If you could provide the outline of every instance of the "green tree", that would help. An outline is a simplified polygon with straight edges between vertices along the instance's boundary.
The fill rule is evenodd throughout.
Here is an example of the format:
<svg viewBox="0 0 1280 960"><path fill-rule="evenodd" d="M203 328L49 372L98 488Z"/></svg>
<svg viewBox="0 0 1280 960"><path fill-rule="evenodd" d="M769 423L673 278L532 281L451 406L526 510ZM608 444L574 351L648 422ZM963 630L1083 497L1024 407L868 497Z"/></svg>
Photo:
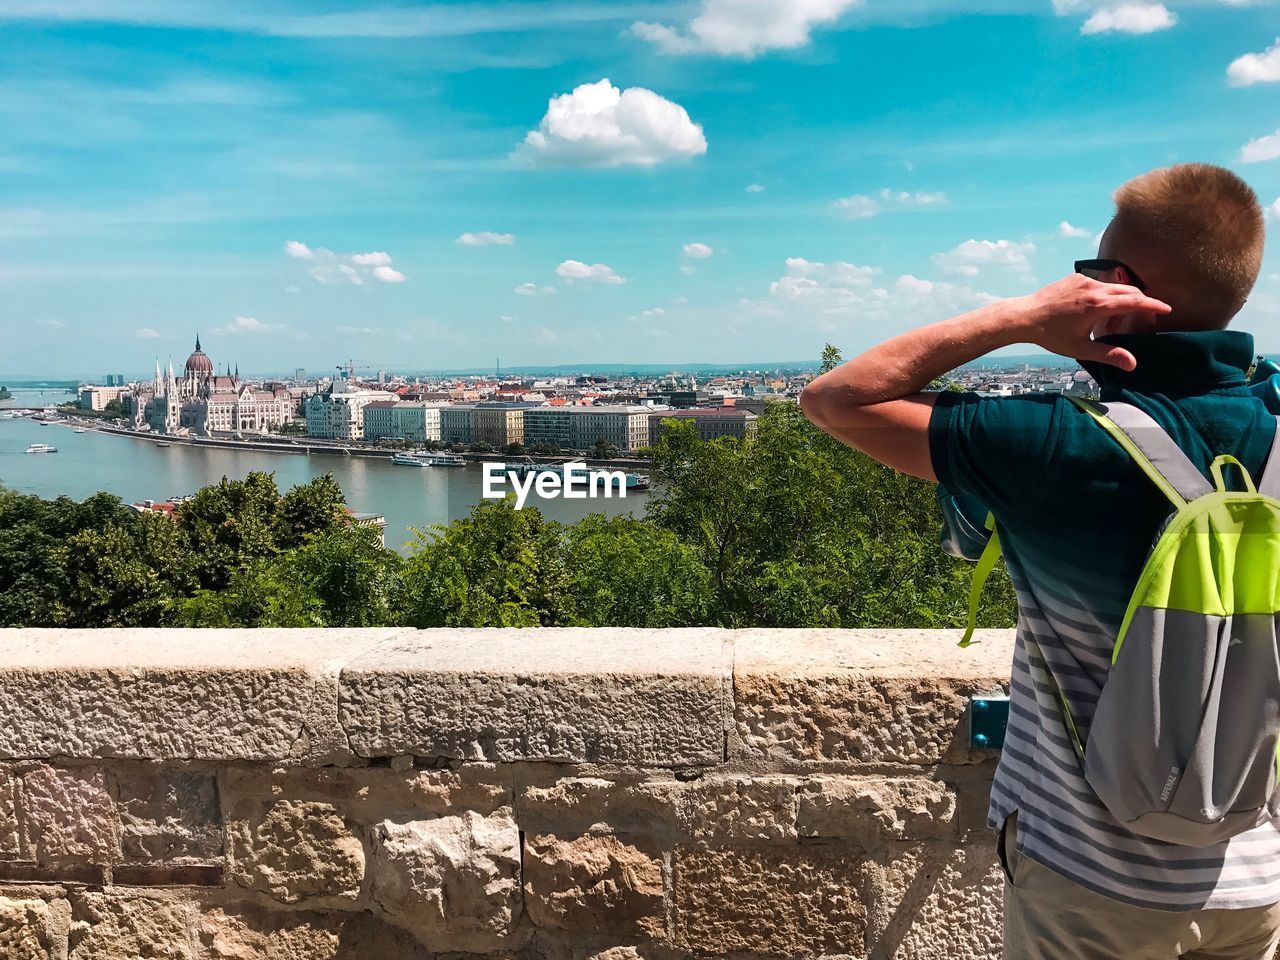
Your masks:
<svg viewBox="0 0 1280 960"><path fill-rule="evenodd" d="M566 594L567 575L561 525L545 519L537 508L515 509L513 497L500 501L483 501L465 518L448 525L418 532L404 570L405 592L404 618L408 624L420 627L453 626L560 626L569 619Z"/></svg>
<svg viewBox="0 0 1280 960"><path fill-rule="evenodd" d="M402 587L399 555L382 547L372 529L356 526L333 527L312 537L304 545L274 557L258 560L234 575L222 590L201 590L182 606L181 622L189 626L316 627L365 627L396 624Z"/></svg>
<svg viewBox="0 0 1280 960"><path fill-rule="evenodd" d="M171 599L192 584L175 530L167 517L141 515L125 507L117 497L101 493L80 502L65 498L49 501L0 489L0 626L156 626L168 621Z"/></svg>
<svg viewBox="0 0 1280 960"><path fill-rule="evenodd" d="M616 456L618 452L618 448L614 445L607 442L602 436L596 440L592 450L592 458L600 460L605 460L610 459Z"/></svg>
<svg viewBox="0 0 1280 960"><path fill-rule="evenodd" d="M255 470L240 482L224 477L219 483L201 489L183 504L178 514L179 528L194 559L194 568L201 588L225 588L233 574L246 568L252 561L275 554L278 549L276 536L281 519L281 498L273 476Z"/></svg>
<svg viewBox="0 0 1280 960"><path fill-rule="evenodd" d="M843 363L842 353L838 348L831 344L826 344L822 352L820 368L820 373L826 373L834 369Z"/></svg>
<svg viewBox="0 0 1280 960"><path fill-rule="evenodd" d="M707 624L713 598L710 576L694 548L680 542L676 535L653 524L628 516L611 517L591 514L568 528L566 543L570 623L583 626L606 625L654 628Z"/></svg>
<svg viewBox="0 0 1280 960"><path fill-rule="evenodd" d="M292 548L300 545L310 537L327 532L347 523L346 500L340 486L331 473L327 473L304 484L299 484L284 494L280 501L277 545L283 548Z"/></svg>
<svg viewBox="0 0 1280 960"><path fill-rule="evenodd" d="M812 428L793 404L769 404L759 422L759 440L700 442L691 424L670 422L654 452L655 491L648 498L648 518L697 550L712 579L715 598L710 620L723 626L885 626L914 627L956 625L964 610L971 567L941 553L936 538L941 522L932 485L891 471ZM1011 624L1015 605L1006 579L999 591L992 590L983 621L991 625Z"/></svg>

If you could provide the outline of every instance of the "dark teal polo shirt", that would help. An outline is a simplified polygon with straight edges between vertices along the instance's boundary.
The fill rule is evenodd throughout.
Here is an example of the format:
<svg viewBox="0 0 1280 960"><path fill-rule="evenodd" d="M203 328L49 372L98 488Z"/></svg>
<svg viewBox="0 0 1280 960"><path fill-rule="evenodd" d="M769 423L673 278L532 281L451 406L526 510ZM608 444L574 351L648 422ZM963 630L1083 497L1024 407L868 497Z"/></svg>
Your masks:
<svg viewBox="0 0 1280 960"><path fill-rule="evenodd" d="M1142 907L1166 910L1256 907L1280 902L1280 822L1268 823L1212 848L1181 847L1135 836L1105 808L1085 779L1064 722L1059 695L1068 701L1074 723L1085 740L1110 669L1115 637L1146 558L1171 505L1107 432L1062 395L989 400L969 393L940 395L929 429L932 459L939 481L953 492L979 499L994 512L1019 605L1018 632L1011 672L1009 726L992 786L988 825L997 830L1012 813L1018 814L1017 844L1022 855L1104 896ZM1259 479L1277 426L1265 404L1247 389L1247 371L1253 359L1253 339L1244 333L1212 332L1113 337L1107 340L1129 348L1139 361L1135 372L1091 366L1105 400L1130 402L1148 412L1206 474L1216 455L1233 454Z"/></svg>
<svg viewBox="0 0 1280 960"><path fill-rule="evenodd" d="M1050 395L987 399L968 392L939 395L929 426L930 455L939 482L952 492L981 499L997 518L1006 554L1016 555L1048 576L1070 584L1074 595L1094 596L1098 618L1118 627L1147 555L1170 506L1122 449L1066 397ZM1085 365L1100 383L1102 400L1128 401L1149 413L1205 473L1217 454L1235 454L1258 480L1276 429L1274 416L1247 388L1247 374L1255 355L1252 335L1238 331L1112 336L1106 341L1130 349L1139 363L1132 373L1103 365Z"/></svg>

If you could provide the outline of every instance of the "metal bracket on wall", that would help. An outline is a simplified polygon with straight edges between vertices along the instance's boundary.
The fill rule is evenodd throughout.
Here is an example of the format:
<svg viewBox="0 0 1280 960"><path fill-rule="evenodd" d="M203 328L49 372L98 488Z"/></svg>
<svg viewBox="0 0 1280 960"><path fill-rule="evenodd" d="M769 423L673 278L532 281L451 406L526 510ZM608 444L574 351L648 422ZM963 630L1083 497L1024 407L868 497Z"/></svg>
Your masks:
<svg viewBox="0 0 1280 960"><path fill-rule="evenodd" d="M974 749L1001 749L1004 743L1009 715L1009 700L1006 695L969 697L970 732L969 737L970 747Z"/></svg>

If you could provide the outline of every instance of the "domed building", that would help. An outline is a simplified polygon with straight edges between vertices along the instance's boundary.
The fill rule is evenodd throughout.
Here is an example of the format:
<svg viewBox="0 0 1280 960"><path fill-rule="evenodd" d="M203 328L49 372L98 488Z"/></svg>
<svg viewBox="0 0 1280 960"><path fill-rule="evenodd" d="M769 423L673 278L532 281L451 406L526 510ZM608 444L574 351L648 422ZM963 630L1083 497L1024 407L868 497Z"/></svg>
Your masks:
<svg viewBox="0 0 1280 960"><path fill-rule="evenodd" d="M214 372L213 364L209 357L203 352L198 334L197 334L193 353L187 359L185 365L186 379L193 380L213 376Z"/></svg>
<svg viewBox="0 0 1280 960"><path fill-rule="evenodd" d="M220 434L267 433L294 418L297 405L287 389L278 384L258 387L245 383L228 367L225 374L219 375L212 360L203 350L197 334L194 350L185 362L182 377L175 377L172 361L164 374L157 360L153 386L132 403L135 426L139 428L145 423L155 432L170 434L191 434L209 436Z"/></svg>

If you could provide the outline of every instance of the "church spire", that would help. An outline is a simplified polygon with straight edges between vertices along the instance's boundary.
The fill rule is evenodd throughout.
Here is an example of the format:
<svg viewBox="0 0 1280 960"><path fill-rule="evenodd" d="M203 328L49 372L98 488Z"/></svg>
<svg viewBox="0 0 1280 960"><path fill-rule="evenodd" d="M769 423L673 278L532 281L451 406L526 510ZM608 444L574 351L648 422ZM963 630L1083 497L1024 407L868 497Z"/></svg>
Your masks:
<svg viewBox="0 0 1280 960"><path fill-rule="evenodd" d="M198 330L196 334L195 345L195 352L201 352L201 344L199 335Z"/></svg>

